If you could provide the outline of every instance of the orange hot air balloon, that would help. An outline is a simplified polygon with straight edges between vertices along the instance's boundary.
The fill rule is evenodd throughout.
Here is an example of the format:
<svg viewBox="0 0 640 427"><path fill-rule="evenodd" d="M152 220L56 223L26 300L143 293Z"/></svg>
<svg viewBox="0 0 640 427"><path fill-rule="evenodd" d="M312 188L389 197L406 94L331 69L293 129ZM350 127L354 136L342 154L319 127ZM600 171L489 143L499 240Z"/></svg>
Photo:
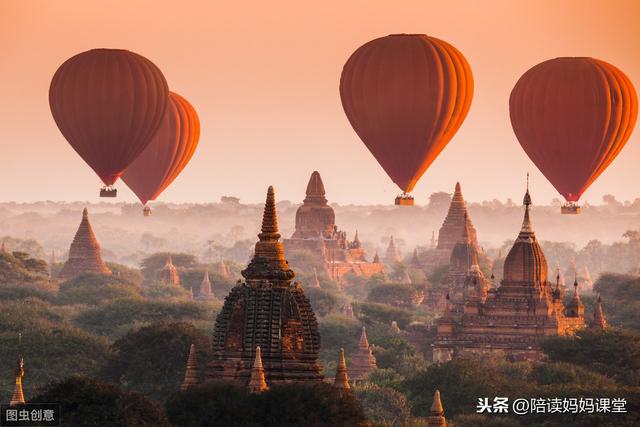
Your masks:
<svg viewBox="0 0 640 427"><path fill-rule="evenodd" d="M184 169L194 153L199 141L200 131L200 124L198 116L192 105L185 99L176 93L170 92L169 97L169 102L159 129L146 148L122 175L122 179L137 196L144 206L150 200L154 200L173 182L180 172ZM150 208L145 206L145 215L150 215Z"/></svg>
<svg viewBox="0 0 640 427"><path fill-rule="evenodd" d="M461 125L469 110L473 94L473 79L470 67L462 54L447 42L429 36L416 34L400 34L378 38L363 45L354 52L343 67L340 83L340 92L343 108L354 130L389 176L405 192L396 199L396 204L413 204L413 199L406 194L412 190L418 180L452 138Z"/></svg>
<svg viewBox="0 0 640 427"><path fill-rule="evenodd" d="M126 50L110 49L94 49L75 55L60 66L54 75L50 85L49 98L50 108L54 119L61 132L73 148L98 175L107 187L100 192L102 196L115 196L115 189L110 188L122 173L147 146L161 123L168 100L168 86L163 74L152 62L138 54Z"/></svg>
<svg viewBox="0 0 640 427"><path fill-rule="evenodd" d="M638 105L636 92L631 82L625 74L613 65L594 58L575 57L552 59L538 64L522 75L511 92L509 104L512 127L523 149L540 170L569 203L563 208L563 213L579 213L579 208L574 204L591 184L611 163L620 152L632 133L637 117Z"/></svg>

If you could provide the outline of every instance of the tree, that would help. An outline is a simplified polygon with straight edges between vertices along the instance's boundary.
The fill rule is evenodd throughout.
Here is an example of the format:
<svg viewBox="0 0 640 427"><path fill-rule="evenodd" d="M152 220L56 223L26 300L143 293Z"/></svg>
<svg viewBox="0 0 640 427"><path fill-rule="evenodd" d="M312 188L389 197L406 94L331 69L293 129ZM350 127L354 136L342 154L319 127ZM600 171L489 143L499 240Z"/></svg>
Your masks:
<svg viewBox="0 0 640 427"><path fill-rule="evenodd" d="M603 301L603 308L608 321L612 324L631 329L640 330L640 276L636 275L624 274L604 273L599 277L594 286L595 293L601 294Z"/></svg>
<svg viewBox="0 0 640 427"><path fill-rule="evenodd" d="M411 415L409 406L406 397L401 393L391 388L383 387L369 383L365 383L355 388L356 396L363 406L367 418L376 424L390 427L397 426L405 426L407 421Z"/></svg>
<svg viewBox="0 0 640 427"><path fill-rule="evenodd" d="M11 253L5 252L0 252L0 284L17 284L45 282L48 281L48 269L45 261L31 258L24 252L16 252Z"/></svg>
<svg viewBox="0 0 640 427"><path fill-rule="evenodd" d="M139 288L126 280L117 276L100 274L94 274L90 273L81 275L62 283L60 286L57 302L60 304L81 304L96 305L104 301L126 298L135 298L140 296Z"/></svg>
<svg viewBox="0 0 640 427"><path fill-rule="evenodd" d="M444 192L434 192L429 197L429 202L428 207L431 209L437 210L439 211L448 209L451 202L452 197L450 193Z"/></svg>
<svg viewBox="0 0 640 427"><path fill-rule="evenodd" d="M335 293L321 288L306 287L304 290L305 295L308 297L311 303L314 313L319 316L325 316L331 313L335 313L339 312L341 307L340 300Z"/></svg>
<svg viewBox="0 0 640 427"><path fill-rule="evenodd" d="M369 292L367 299L369 302L388 304L397 307L404 308L408 308L412 307L418 292L413 285L399 284L384 284L372 288Z"/></svg>
<svg viewBox="0 0 640 427"><path fill-rule="evenodd" d="M182 322L177 323L159 322L129 332L112 345L110 355L105 366L100 373L101 377L115 383L128 390L137 391L161 401L177 391L184 378L189 349L191 344L195 345L200 363L199 367L202 375L209 354L210 340L204 333L190 324Z"/></svg>
<svg viewBox="0 0 640 427"><path fill-rule="evenodd" d="M32 399L31 403L60 403L62 426L67 427L102 426L125 427L134 426L147 427L169 427L170 425L161 406L138 393L125 392L115 386L84 377L71 377L60 382L48 385L42 393Z"/></svg>

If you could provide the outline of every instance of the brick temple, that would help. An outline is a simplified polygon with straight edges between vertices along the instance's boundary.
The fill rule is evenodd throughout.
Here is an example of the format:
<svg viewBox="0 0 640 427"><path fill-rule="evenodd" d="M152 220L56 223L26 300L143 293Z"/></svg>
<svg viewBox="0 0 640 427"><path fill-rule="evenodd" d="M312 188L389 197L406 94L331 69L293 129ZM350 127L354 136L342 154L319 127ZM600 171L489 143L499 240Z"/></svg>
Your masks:
<svg viewBox="0 0 640 427"><path fill-rule="evenodd" d="M290 382L310 382L323 380L322 367L318 361L320 346L320 336L315 315L299 283L293 281L295 275L285 258L278 228L273 187L269 186L261 230L252 261L241 273L245 280L239 283L230 291L216 320L213 336L212 355L208 364L207 379L227 381L248 387L258 345L261 350L261 362L266 382L270 386L275 383Z"/></svg>
<svg viewBox="0 0 640 427"><path fill-rule="evenodd" d="M544 254L538 242L532 225L530 210L531 200L528 188L524 198L525 211L522 227L504 263L504 276L498 288L486 290L479 282L482 278L478 273L472 252L467 252L472 266L464 279L463 300L458 306L448 297L444 315L437 322L437 334L434 342L433 357L436 362L459 358L489 355L500 355L512 360L539 360L542 355L538 342L539 338L570 334L585 326L584 307L579 296L576 282L572 300L565 306L563 302L564 296L557 277L555 287L548 279L548 265ZM472 246L472 235L468 232L468 244Z"/></svg>
<svg viewBox="0 0 640 427"><path fill-rule="evenodd" d="M357 232L355 234L353 241L347 240L346 232L339 230L335 223L335 214L333 209L328 203L323 182L319 173L315 170L309 179L303 204L299 207L296 214L295 230L290 239L284 239L284 247L288 254L298 251L309 251L317 257L318 264L323 266L326 272L332 280L340 281L346 273L352 273L358 276L369 276L384 272L382 263L368 262Z"/></svg>
<svg viewBox="0 0 640 427"><path fill-rule="evenodd" d="M58 276L62 280L68 280L83 274L93 273L96 274L112 274L101 258L100 246L91 225L88 215L88 211L85 207L82 214L82 219L69 249L69 256Z"/></svg>
<svg viewBox="0 0 640 427"><path fill-rule="evenodd" d="M170 286L179 287L180 285L180 277L178 272L175 266L173 265L171 255L168 255L167 259L164 266L158 274L158 280L163 284Z"/></svg>

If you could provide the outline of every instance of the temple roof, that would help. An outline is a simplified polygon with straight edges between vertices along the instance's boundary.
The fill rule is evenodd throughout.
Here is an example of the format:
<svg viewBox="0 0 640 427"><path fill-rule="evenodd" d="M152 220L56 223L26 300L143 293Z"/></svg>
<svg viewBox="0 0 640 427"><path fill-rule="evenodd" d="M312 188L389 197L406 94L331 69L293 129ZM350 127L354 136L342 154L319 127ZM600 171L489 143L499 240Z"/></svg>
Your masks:
<svg viewBox="0 0 640 427"><path fill-rule="evenodd" d="M335 227L335 213L332 207L327 204L327 200L325 196L325 189L319 173L314 171L309 180L306 191L306 195L302 205L297 209L296 214L295 230L291 238L307 239L328 238L333 238Z"/></svg>
<svg viewBox="0 0 640 427"><path fill-rule="evenodd" d="M476 232L474 227L468 214L467 206L462 194L460 183L456 183L454 193L446 216L442 226L439 231L437 243L437 249L442 249L451 250L457 241L459 241L463 226L466 224L469 229L468 231L471 242L474 246L478 246Z"/></svg>
<svg viewBox="0 0 640 427"><path fill-rule="evenodd" d="M311 176L308 182L306 190L306 196L303 203L313 203L326 204L325 191L324 185L321 177L318 171L314 171Z"/></svg>

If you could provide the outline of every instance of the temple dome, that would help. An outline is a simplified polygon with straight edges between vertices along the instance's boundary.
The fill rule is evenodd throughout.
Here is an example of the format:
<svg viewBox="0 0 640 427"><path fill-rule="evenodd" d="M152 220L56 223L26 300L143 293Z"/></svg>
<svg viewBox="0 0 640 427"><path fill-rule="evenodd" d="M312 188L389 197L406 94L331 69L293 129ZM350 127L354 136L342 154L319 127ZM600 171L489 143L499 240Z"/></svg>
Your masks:
<svg viewBox="0 0 640 427"><path fill-rule="evenodd" d="M547 282L548 265L544 254L536 238L530 218L530 210L531 200L528 189L524 199L525 209L524 219L521 230L506 258L504 264L504 271L503 275L504 281L513 282L525 282L535 284Z"/></svg>

